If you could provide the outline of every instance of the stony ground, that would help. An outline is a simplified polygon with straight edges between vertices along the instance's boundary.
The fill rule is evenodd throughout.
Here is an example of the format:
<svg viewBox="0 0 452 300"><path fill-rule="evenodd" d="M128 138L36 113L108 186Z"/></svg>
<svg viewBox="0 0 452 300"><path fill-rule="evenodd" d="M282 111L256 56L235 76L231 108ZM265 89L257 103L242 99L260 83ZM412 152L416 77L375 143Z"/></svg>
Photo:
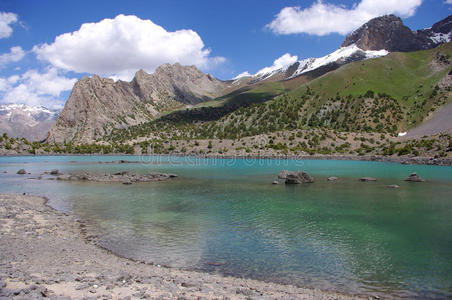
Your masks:
<svg viewBox="0 0 452 300"><path fill-rule="evenodd" d="M75 217L62 214L45 205L45 199L38 197L22 195L0 195L0 299L40 299L44 298L59 299L230 299L359 299L350 296L263 282L167 268L133 261L119 257L106 250L96 246L94 237L89 234L88 225Z"/></svg>

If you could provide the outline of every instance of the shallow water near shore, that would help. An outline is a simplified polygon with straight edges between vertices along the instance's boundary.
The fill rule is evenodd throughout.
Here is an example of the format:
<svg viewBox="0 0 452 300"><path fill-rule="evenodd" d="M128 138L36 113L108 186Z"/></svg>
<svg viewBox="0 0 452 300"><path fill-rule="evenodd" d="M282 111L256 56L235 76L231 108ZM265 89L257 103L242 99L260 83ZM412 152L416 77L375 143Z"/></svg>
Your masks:
<svg viewBox="0 0 452 300"><path fill-rule="evenodd" d="M402 165L390 163L354 161L223 159L206 159L185 157L42 156L38 157L0 157L0 177L0 193L29 193L48 197L50 206L77 215L92 222L97 228L100 244L123 256L170 266L298 285L355 294L418 298L452 298L452 167ZM166 182L141 183L132 185L74 182L28 179L55 168L63 172L113 172L124 170L140 173L155 172L177 173L180 177ZM295 186L271 185L278 173L283 169L307 171L316 178L316 183ZM402 180L412 172L416 172L428 181L424 183L409 183ZM98 164L119 159L139 161L131 164ZM358 177L369 176L378 178L377 182L359 182ZM31 175L15 175L19 168L25 168ZM341 177L338 182L327 182L328 175ZM401 185L398 189L386 188L391 184Z"/></svg>

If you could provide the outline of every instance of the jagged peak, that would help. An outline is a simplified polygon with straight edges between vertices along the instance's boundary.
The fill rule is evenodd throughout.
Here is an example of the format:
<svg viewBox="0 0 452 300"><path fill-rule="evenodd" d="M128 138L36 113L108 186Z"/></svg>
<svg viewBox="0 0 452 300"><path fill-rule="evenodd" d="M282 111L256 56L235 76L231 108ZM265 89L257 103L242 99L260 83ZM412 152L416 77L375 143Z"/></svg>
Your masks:
<svg viewBox="0 0 452 300"><path fill-rule="evenodd" d="M404 24L401 18L391 14L382 16L372 19L347 36L341 47L346 47L355 44L360 48L364 50L370 50L374 51L383 50L387 50L391 52L395 52L400 51L405 52L424 49L426 47L424 41L417 40L415 34L406 26Z"/></svg>

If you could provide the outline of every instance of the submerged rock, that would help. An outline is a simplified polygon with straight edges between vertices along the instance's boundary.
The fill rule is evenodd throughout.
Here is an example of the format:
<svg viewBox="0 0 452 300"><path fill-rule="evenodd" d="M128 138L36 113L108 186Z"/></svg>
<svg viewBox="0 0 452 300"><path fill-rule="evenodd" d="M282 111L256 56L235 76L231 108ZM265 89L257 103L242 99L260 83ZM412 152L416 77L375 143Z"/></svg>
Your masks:
<svg viewBox="0 0 452 300"><path fill-rule="evenodd" d="M300 172L289 172L289 174L287 174L285 183L288 184L297 184L308 183L312 183L314 182L314 178L307 173L302 171Z"/></svg>
<svg viewBox="0 0 452 300"><path fill-rule="evenodd" d="M17 171L17 174L22 175L27 174L26 170L25 169L21 169Z"/></svg>
<svg viewBox="0 0 452 300"><path fill-rule="evenodd" d="M395 185L389 185L386 187L391 188L401 188L399 187L401 186L397 185L393 184Z"/></svg>
<svg viewBox="0 0 452 300"><path fill-rule="evenodd" d="M410 174L405 180L405 181L416 182L425 182L425 180L420 177L419 176L415 171L414 173Z"/></svg>
<svg viewBox="0 0 452 300"><path fill-rule="evenodd" d="M359 179L361 180L359 181L366 182L377 181L377 179L372 177L363 177Z"/></svg>
<svg viewBox="0 0 452 300"><path fill-rule="evenodd" d="M130 171L123 171L115 173L112 175L125 175L130 174Z"/></svg>

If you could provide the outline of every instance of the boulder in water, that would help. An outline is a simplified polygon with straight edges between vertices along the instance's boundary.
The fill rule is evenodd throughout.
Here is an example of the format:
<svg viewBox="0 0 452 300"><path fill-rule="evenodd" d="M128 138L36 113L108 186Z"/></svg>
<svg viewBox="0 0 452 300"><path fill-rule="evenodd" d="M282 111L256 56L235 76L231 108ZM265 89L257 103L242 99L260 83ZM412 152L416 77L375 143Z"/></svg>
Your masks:
<svg viewBox="0 0 452 300"><path fill-rule="evenodd" d="M410 174L405 180L405 181L416 182L424 182L425 180L420 177L419 176L415 171L414 173Z"/></svg>
<svg viewBox="0 0 452 300"><path fill-rule="evenodd" d="M21 169L17 171L17 174L22 175L27 174L26 170L25 169Z"/></svg>
<svg viewBox="0 0 452 300"><path fill-rule="evenodd" d="M393 184L395 185L389 185L386 187L391 188L397 189L395 188L400 188L400 186L398 185Z"/></svg>
<svg viewBox="0 0 452 300"><path fill-rule="evenodd" d="M327 180L330 181L337 181L338 179L338 177L332 176L330 178L329 176Z"/></svg>
<svg viewBox="0 0 452 300"><path fill-rule="evenodd" d="M314 178L307 173L302 171L300 172L289 172L289 174L287 174L285 183L288 184L297 184L308 183L312 183L314 182Z"/></svg>
<svg viewBox="0 0 452 300"><path fill-rule="evenodd" d="M278 178L281 179L286 179L286 178L288 174L293 173L287 170L284 170L282 171L278 174Z"/></svg>

